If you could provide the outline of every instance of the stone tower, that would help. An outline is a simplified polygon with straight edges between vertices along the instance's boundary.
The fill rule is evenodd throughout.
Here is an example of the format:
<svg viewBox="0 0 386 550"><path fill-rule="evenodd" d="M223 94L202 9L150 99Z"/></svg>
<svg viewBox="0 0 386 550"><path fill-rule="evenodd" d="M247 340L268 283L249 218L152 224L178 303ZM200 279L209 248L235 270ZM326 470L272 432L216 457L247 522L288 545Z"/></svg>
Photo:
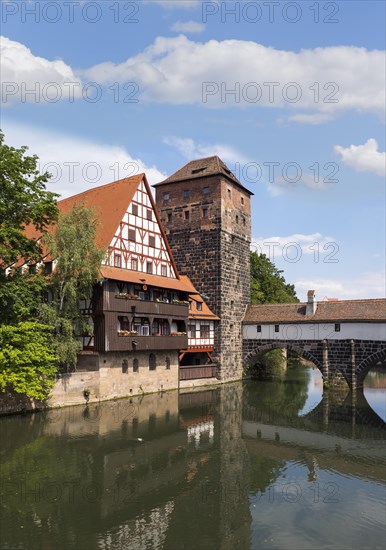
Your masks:
<svg viewBox="0 0 386 550"><path fill-rule="evenodd" d="M165 180L155 185L156 193L156 204L161 216L178 270L183 274L187 274L199 292L208 297L208 305L221 318L215 340L215 347L219 364L218 377L223 380L240 379L242 372L242 337L241 322L245 313L245 309L250 300L250 260L249 255L251 232L250 191L246 189L224 163L216 155L190 162Z"/></svg>

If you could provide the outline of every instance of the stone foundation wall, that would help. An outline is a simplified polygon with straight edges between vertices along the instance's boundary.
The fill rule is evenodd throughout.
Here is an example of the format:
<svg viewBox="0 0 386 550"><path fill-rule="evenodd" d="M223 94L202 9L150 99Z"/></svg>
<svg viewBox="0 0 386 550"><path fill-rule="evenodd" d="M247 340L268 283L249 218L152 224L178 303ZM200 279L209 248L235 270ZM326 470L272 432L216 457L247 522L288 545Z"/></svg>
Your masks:
<svg viewBox="0 0 386 550"><path fill-rule="evenodd" d="M86 388L90 390L89 403L117 398L164 391L178 388L179 382L178 351L154 351L156 358L156 370L149 370L149 352L137 352L133 353L121 352L98 354L84 354L79 357L78 371L71 373L59 375L46 406L51 407L61 407L87 403L83 392ZM34 410L44 408L44 404L15 393L8 393L0 396L0 414L6 414ZM133 358L138 359L138 372L133 372ZM170 359L169 368L166 368L166 358Z"/></svg>

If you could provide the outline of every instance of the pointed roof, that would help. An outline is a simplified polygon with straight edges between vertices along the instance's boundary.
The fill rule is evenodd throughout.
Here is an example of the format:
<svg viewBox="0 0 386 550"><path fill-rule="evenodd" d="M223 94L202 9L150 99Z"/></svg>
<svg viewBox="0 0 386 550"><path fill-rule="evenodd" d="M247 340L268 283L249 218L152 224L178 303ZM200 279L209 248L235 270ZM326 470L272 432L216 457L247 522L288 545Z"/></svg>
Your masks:
<svg viewBox="0 0 386 550"><path fill-rule="evenodd" d="M145 174L142 173L137 175L119 180L105 185L90 189L57 202L57 205L60 213L67 213L76 205L83 205L90 208L94 208L99 224L97 232L96 243L98 247L103 248L108 247L114 234L126 211L127 207L131 201L141 181L145 178ZM41 235L32 224L25 228L25 233L29 239L39 239ZM47 231L51 232L55 229L55 224L47 227Z"/></svg>
<svg viewBox="0 0 386 550"><path fill-rule="evenodd" d="M158 184L152 186L156 187L172 183L212 176L217 175L222 175L230 181L251 195L254 194L243 186L243 185L236 177L223 161L217 156L217 155L209 157L203 158L191 161L178 170L173 174Z"/></svg>

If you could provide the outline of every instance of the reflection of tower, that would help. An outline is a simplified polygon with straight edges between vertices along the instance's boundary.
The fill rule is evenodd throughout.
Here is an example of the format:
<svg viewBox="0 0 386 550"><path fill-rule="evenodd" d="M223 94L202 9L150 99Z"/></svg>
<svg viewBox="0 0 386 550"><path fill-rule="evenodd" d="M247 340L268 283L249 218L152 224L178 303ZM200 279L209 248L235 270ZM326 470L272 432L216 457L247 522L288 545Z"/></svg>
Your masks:
<svg viewBox="0 0 386 550"><path fill-rule="evenodd" d="M219 534L221 542L220 548L226 550L241 549L250 547L250 530L251 518L249 506L249 485L250 471L249 456L242 437L242 384L236 384L222 386L219 390L219 398L218 414L216 419L217 433L220 449L220 469L219 484L221 492L219 526Z"/></svg>
<svg viewBox="0 0 386 550"><path fill-rule="evenodd" d="M250 264L249 253L251 229L250 200L251 192L246 189L222 161L215 156L190 162L164 181L156 185L156 203L164 225L176 264L180 273L188 275L199 292L208 296L208 304L212 311L221 318L215 338L215 348L219 362L219 375L221 379L240 379L242 374L242 345L241 322L244 316L246 307L250 300Z"/></svg>

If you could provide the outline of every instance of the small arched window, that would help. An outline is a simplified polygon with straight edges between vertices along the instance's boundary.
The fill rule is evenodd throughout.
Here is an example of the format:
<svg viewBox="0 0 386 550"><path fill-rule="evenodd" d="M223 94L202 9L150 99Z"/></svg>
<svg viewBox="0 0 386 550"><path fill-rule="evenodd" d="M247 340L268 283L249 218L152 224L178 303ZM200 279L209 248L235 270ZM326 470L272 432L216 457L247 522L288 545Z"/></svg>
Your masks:
<svg viewBox="0 0 386 550"><path fill-rule="evenodd" d="M156 358L155 354L151 353L149 356L149 370L156 370Z"/></svg>
<svg viewBox="0 0 386 550"><path fill-rule="evenodd" d="M139 362L137 358L133 359L133 372L136 372L136 374L139 370Z"/></svg>
<svg viewBox="0 0 386 550"><path fill-rule="evenodd" d="M165 367L168 371L170 368L170 358L167 356L165 359Z"/></svg>
<svg viewBox="0 0 386 550"><path fill-rule="evenodd" d="M124 359L122 362L122 373L127 373L128 371L128 363L127 359Z"/></svg>

